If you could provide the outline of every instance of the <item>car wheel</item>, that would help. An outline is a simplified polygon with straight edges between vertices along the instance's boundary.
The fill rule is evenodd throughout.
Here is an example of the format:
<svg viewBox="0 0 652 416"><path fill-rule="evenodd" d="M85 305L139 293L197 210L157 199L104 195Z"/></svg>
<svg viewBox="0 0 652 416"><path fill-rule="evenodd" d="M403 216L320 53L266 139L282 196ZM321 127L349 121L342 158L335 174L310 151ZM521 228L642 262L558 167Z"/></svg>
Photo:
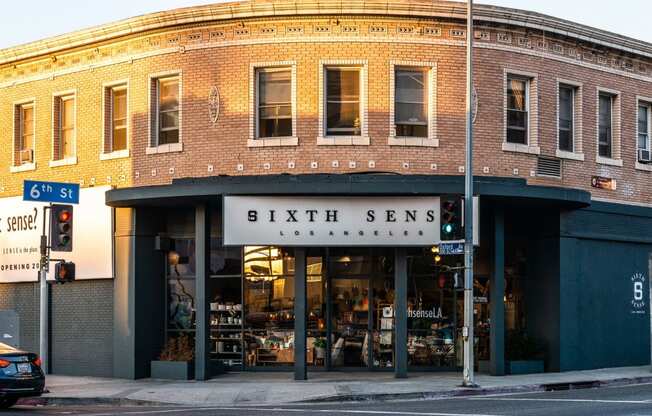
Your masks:
<svg viewBox="0 0 652 416"><path fill-rule="evenodd" d="M11 407L17 403L18 399L19 398L0 398L0 409L7 409Z"/></svg>

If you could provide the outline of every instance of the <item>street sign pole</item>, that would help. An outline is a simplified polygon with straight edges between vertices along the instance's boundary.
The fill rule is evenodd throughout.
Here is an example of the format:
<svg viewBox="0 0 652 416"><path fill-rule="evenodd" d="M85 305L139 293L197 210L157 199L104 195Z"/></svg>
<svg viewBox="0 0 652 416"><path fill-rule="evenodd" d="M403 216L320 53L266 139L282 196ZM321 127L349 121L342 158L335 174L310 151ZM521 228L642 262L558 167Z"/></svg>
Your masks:
<svg viewBox="0 0 652 416"><path fill-rule="evenodd" d="M47 212L51 206L43 206L43 225L40 246L41 257L40 262L39 276L40 286L39 337L39 353L42 363L42 369L45 374L49 373L49 308L49 292L47 280L47 273L49 266L49 251L47 243L46 223Z"/></svg>
<svg viewBox="0 0 652 416"><path fill-rule="evenodd" d="M79 204L79 185L75 184L39 181L25 180L23 184L23 201L47 202L50 204L43 207L43 219L42 232L40 244L40 260L39 275L40 291L39 314L39 353L42 363L42 369L45 374L49 374L49 291L47 279L47 273L49 268L50 256L50 248L48 244L46 219L53 202L56 203Z"/></svg>
<svg viewBox="0 0 652 416"><path fill-rule="evenodd" d="M463 338L463 387L476 387L474 380L474 349L473 282L473 221L474 217L473 208L473 177L472 154L473 147L472 104L473 72L472 67L473 33L473 14L472 10L473 4L472 0L467 0L467 22L466 87L466 144L465 167L465 191L464 228L465 232L464 255L465 264L464 287L464 315Z"/></svg>

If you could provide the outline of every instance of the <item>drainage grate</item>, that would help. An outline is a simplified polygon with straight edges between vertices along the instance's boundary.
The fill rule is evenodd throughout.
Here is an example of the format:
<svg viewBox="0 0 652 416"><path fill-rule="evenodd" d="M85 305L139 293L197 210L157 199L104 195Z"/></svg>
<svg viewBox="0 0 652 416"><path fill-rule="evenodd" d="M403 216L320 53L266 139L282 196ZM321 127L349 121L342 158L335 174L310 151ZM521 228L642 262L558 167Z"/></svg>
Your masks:
<svg viewBox="0 0 652 416"><path fill-rule="evenodd" d="M537 176L543 176L548 177L561 178L561 161L560 159L545 157L537 157Z"/></svg>

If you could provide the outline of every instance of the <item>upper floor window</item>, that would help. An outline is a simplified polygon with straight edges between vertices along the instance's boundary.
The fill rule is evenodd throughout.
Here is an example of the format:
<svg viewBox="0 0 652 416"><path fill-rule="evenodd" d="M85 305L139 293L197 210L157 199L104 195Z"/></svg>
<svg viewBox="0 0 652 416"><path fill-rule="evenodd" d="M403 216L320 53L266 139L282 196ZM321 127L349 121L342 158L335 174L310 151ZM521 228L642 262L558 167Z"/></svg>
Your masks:
<svg viewBox="0 0 652 416"><path fill-rule="evenodd" d="M612 159L613 131L612 127L613 125L613 121L612 117L614 96L611 94L601 92L599 94L598 127L598 156Z"/></svg>
<svg viewBox="0 0 652 416"><path fill-rule="evenodd" d="M19 166L34 164L35 131L34 106L33 101L16 105L14 109L14 166Z"/></svg>
<svg viewBox="0 0 652 416"><path fill-rule="evenodd" d="M355 67L327 67L325 72L326 80L326 113L325 117L326 121L326 136L359 136L362 134L361 99L361 68Z"/></svg>
<svg viewBox="0 0 652 416"><path fill-rule="evenodd" d="M256 71L257 77L257 89L258 93L257 110L257 124L258 128L257 137L261 138L276 137L288 137L293 136L292 127L292 102L291 91L292 72L290 68L261 68Z"/></svg>
<svg viewBox="0 0 652 416"><path fill-rule="evenodd" d="M428 70L421 68L397 68L395 71L395 85L394 122L396 130L396 136L401 137L428 137Z"/></svg>
<svg viewBox="0 0 652 416"><path fill-rule="evenodd" d="M146 154L152 154L183 151L181 136L182 108L181 95L182 87L181 72L174 72L172 73L150 75L150 94L149 103L150 107L149 116L149 144L146 149Z"/></svg>
<svg viewBox="0 0 652 416"><path fill-rule="evenodd" d="M52 161L66 161L75 157L76 151L76 128L75 105L75 94L55 96L54 101L54 121L53 154Z"/></svg>
<svg viewBox="0 0 652 416"><path fill-rule="evenodd" d="M104 153L107 154L115 152L122 152L127 150L128 145L127 141L128 121L127 98L127 87L126 83L109 86L104 88L104 123Z"/></svg>
<svg viewBox="0 0 652 416"><path fill-rule="evenodd" d="M651 131L650 131L652 124L652 104L641 101L638 105L637 122L637 130L638 134L637 143L637 147L639 152L638 158L639 162L644 162L649 163L652 159L650 154L651 146ZM647 151L647 153L643 153L640 151Z"/></svg>
<svg viewBox="0 0 652 416"><path fill-rule="evenodd" d="M173 77L171 78L158 79L158 143L159 145L177 143L179 142L179 77Z"/></svg>
<svg viewBox="0 0 652 416"><path fill-rule="evenodd" d="M508 75L507 80L507 104L506 141L509 143L524 144L528 144L529 100L528 92L529 80L525 78L516 76Z"/></svg>
<svg viewBox="0 0 652 416"><path fill-rule="evenodd" d="M574 113L575 87L560 84L559 89L558 116L558 128L559 150L570 152L574 152Z"/></svg>

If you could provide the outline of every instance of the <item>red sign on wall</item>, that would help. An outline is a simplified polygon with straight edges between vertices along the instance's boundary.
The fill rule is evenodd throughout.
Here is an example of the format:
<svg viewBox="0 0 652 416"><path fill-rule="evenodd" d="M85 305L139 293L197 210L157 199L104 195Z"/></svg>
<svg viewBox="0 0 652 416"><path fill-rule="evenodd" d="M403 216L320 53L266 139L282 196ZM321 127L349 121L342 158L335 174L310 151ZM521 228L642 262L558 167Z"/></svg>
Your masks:
<svg viewBox="0 0 652 416"><path fill-rule="evenodd" d="M616 180L612 178L608 178L599 176L593 176L591 180L591 186L595 188L610 190L615 190L616 188Z"/></svg>

